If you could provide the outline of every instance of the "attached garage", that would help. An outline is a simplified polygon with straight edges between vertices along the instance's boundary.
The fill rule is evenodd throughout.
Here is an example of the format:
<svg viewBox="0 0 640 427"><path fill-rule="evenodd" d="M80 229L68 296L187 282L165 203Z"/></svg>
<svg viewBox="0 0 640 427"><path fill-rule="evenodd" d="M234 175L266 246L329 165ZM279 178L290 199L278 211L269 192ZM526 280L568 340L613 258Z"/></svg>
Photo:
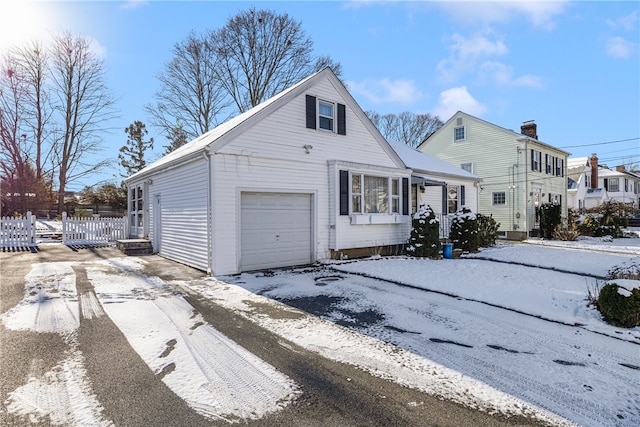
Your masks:
<svg viewBox="0 0 640 427"><path fill-rule="evenodd" d="M312 262L312 194L284 193L241 193L241 214L240 271L248 271L308 264Z"/></svg>

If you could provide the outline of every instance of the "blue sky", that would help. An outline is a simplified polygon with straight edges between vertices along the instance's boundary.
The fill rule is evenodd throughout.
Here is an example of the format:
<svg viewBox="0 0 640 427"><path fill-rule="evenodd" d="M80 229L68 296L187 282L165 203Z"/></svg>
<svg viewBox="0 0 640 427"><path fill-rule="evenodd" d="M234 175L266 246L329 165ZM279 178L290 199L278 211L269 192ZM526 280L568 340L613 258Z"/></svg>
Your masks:
<svg viewBox="0 0 640 427"><path fill-rule="evenodd" d="M147 160L156 159L168 141L151 126L143 105L153 102L153 93L159 88L155 76L171 58L172 47L193 31L197 33L222 27L228 18L253 6L287 14L298 22L313 41L316 55L329 55L342 65L343 77L361 108L385 114L407 111L437 115L445 122L457 109L518 132L522 122L535 119L541 141L572 152L572 158L596 153L608 166L640 162L640 3L636 1L578 1L506 2L364 1L288 1L226 2L118 1L15 2L0 18L0 50L26 39L43 39L63 30L93 38L96 51L104 59L107 85L118 100L119 119L113 122L113 132L106 136L102 157L117 159L118 149L127 141L123 129L135 120L146 122L157 147ZM106 179L117 179L116 168L70 186L74 189Z"/></svg>

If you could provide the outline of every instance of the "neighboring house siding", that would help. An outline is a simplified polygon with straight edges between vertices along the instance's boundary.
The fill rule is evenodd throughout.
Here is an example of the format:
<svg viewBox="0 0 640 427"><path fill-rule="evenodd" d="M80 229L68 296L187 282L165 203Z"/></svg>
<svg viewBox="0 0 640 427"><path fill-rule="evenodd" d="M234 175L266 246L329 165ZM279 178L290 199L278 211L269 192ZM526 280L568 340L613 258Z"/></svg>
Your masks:
<svg viewBox="0 0 640 427"><path fill-rule="evenodd" d="M549 194L557 196L563 207L563 214L566 218L567 191L566 186L566 153L531 140L527 142L523 141L524 136L465 114L457 113L439 130L420 146L420 150L433 155L458 167L465 163L473 163L473 173L481 178L478 208L478 212L487 215L492 215L500 225L499 231L527 231L537 227L534 202L532 195L538 193L539 205L549 202ZM545 168L545 154L563 159L561 176L547 174ZM541 171L531 171L531 149L540 152ZM454 142L454 130L464 125L465 139ZM497 193L504 196L505 204L494 204L494 196Z"/></svg>
<svg viewBox="0 0 640 427"><path fill-rule="evenodd" d="M205 160L201 159L167 171L161 172L153 176L148 192L149 196L148 200L150 215L149 235L153 242L156 223L160 217L160 226L162 230L160 255L165 257L207 271L207 164ZM155 212L154 199L155 195L160 195L161 213Z"/></svg>

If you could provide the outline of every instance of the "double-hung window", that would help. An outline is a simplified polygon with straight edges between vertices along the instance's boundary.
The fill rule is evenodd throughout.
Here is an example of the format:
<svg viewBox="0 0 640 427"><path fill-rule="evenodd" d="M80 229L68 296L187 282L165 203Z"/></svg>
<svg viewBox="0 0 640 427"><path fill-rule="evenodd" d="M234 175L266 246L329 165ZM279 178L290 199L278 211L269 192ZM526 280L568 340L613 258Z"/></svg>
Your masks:
<svg viewBox="0 0 640 427"><path fill-rule="evenodd" d="M457 142L465 140L465 128L464 126L454 127L454 142Z"/></svg>
<svg viewBox="0 0 640 427"><path fill-rule="evenodd" d="M334 132L335 104L321 100L320 100L318 102L318 125L320 129L328 130Z"/></svg>
<svg viewBox="0 0 640 427"><path fill-rule="evenodd" d="M562 158L555 158L555 175L558 176L564 176L564 162Z"/></svg>
<svg viewBox="0 0 640 427"><path fill-rule="evenodd" d="M554 157L548 154L545 154L545 162L546 166L545 171L546 174L554 174Z"/></svg>
<svg viewBox="0 0 640 427"><path fill-rule="evenodd" d="M536 150L531 149L531 170L533 171L540 172L542 171L541 164L541 152Z"/></svg>
<svg viewBox="0 0 640 427"><path fill-rule="evenodd" d="M395 214L400 213L400 180L397 178L391 178L391 213Z"/></svg>

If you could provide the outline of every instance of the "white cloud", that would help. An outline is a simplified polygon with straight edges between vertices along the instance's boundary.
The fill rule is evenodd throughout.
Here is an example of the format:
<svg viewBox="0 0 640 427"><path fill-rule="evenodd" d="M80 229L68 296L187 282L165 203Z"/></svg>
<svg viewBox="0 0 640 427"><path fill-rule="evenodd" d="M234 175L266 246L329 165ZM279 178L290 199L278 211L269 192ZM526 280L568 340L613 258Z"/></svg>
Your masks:
<svg viewBox="0 0 640 427"><path fill-rule="evenodd" d="M621 28L625 30L629 31L633 30L638 22L639 17L638 16L638 11L634 11L628 15L619 18L615 20L608 20L606 21L609 26L613 28Z"/></svg>
<svg viewBox="0 0 640 427"><path fill-rule="evenodd" d="M482 35L477 35L470 38L466 38L459 34L454 34L451 38L450 53L449 58L443 60L438 63L437 68L441 80L450 82L467 73L475 70L482 57L488 57L503 56L509 52L507 46L500 40L492 40Z"/></svg>
<svg viewBox="0 0 640 427"><path fill-rule="evenodd" d="M502 86L523 86L536 88L540 88L543 86L541 77L539 77L528 74L518 77L513 77L513 68L499 62L491 61L485 61L479 68L480 75L483 80L490 80Z"/></svg>
<svg viewBox="0 0 640 427"><path fill-rule="evenodd" d="M503 23L507 23L516 19L522 16L529 20L534 27L550 30L555 27L554 19L556 15L563 13L569 2L561 0L555 0L553 1L516 1L484 2L466 1L462 2L456 1L440 2L436 3L445 10L453 19L468 25L479 25L483 26L488 24Z"/></svg>
<svg viewBox="0 0 640 427"><path fill-rule="evenodd" d="M621 37L612 37L607 41L606 50L609 55L615 58L625 59L629 58L634 55L637 50L638 45Z"/></svg>
<svg viewBox="0 0 640 427"><path fill-rule="evenodd" d="M35 41L45 42L51 38L46 24L55 18L50 15L54 12L45 4L21 1L19 2L12 2L10 13L4 13L0 15L0 52L5 51L15 46L18 46Z"/></svg>
<svg viewBox="0 0 640 427"><path fill-rule="evenodd" d="M384 104L411 105L426 97L418 88L413 80L392 80L385 78L380 80L368 79L361 82L349 81L347 84L351 93L362 96L377 105Z"/></svg>
<svg viewBox="0 0 640 427"><path fill-rule="evenodd" d="M436 115L445 121L458 111L464 111L464 112L475 116L479 116L483 114L487 111L487 108L474 98L468 91L467 86L461 86L448 89L440 93L439 102L434 111Z"/></svg>

